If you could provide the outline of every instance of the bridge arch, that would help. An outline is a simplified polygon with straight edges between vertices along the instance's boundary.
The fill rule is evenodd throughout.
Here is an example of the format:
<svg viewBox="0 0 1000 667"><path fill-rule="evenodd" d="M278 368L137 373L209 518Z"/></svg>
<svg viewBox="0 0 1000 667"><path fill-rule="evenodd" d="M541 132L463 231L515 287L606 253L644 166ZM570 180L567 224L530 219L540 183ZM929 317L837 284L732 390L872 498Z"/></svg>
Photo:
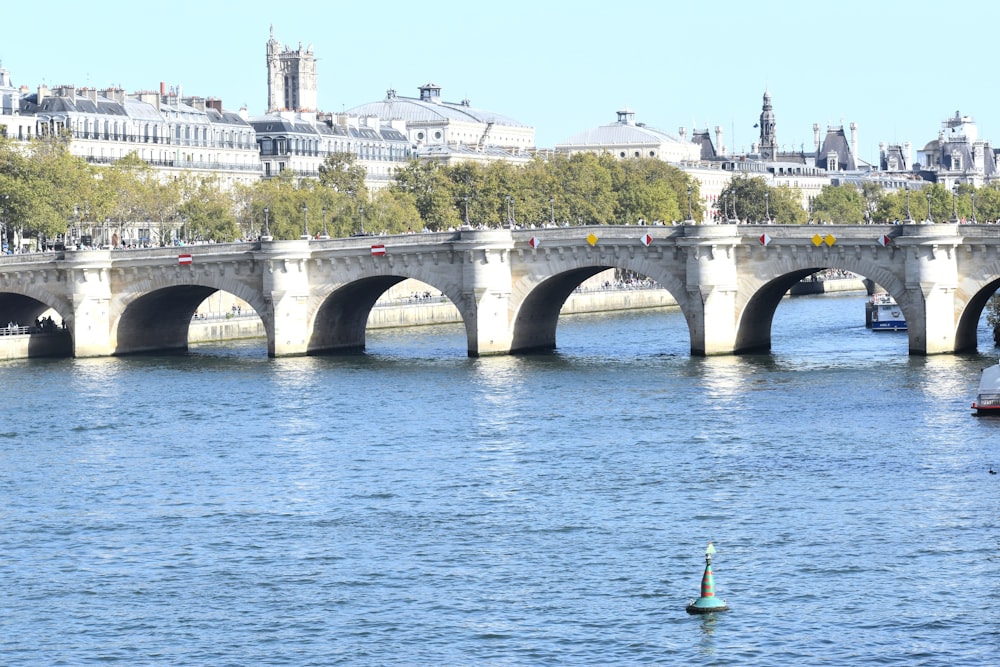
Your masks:
<svg viewBox="0 0 1000 667"><path fill-rule="evenodd" d="M41 332L33 331L25 347L28 357L67 357L72 356L72 333L73 310L69 301L43 289L32 282L15 286L6 285L0 293L0 327L5 327L12 323L20 327L33 327L38 319L48 311L52 310L60 317L62 326L53 331Z"/></svg>
<svg viewBox="0 0 1000 667"><path fill-rule="evenodd" d="M1000 259L989 262L981 268L981 277L977 283L966 281L959 292L959 303L961 310L956 330L955 347L955 352L974 352L978 346L978 328L979 322L989 300L1000 288Z"/></svg>
<svg viewBox="0 0 1000 667"><path fill-rule="evenodd" d="M112 298L110 307L111 349L114 356L157 351L187 350L191 322L199 306L209 297L219 291L230 293L248 303L260 317L269 338L273 337L273 318L260 292L229 276L221 276L212 280L212 274L196 273L187 270L164 274L155 274L141 280L133 280L123 284L123 289Z"/></svg>
<svg viewBox="0 0 1000 667"><path fill-rule="evenodd" d="M913 299L900 278L874 261L865 260L854 255L838 255L818 257L808 254L803 257L788 256L771 265L772 271L755 274L746 282L742 300L737 300L738 322L734 353L739 354L763 353L771 351L771 335L774 316L787 291L804 278L823 269L834 269L848 271L874 281L895 299L908 322L914 322L923 311L922 303ZM909 327L910 346L913 350L913 338L921 333L914 327Z"/></svg>
<svg viewBox="0 0 1000 667"><path fill-rule="evenodd" d="M435 277L419 271L402 272L391 270L384 273L368 275L346 283L337 284L317 294L308 327L310 333L307 348L307 354L318 354L334 352L363 352L366 348L366 334L369 317L379 298L392 287L408 279L416 280L428 285L448 299L458 309L467 331L472 325L463 304L460 288L456 285L440 285Z"/></svg>
<svg viewBox="0 0 1000 667"><path fill-rule="evenodd" d="M572 260L554 261L540 263L527 273L514 281L510 300L512 312L511 325L511 353L551 350L556 348L556 335L560 311L571 294L587 279L609 269L624 270L648 277L672 295L684 314L689 328L689 338L692 334L688 301L681 277L677 273L666 270L662 262L654 262L647 257L617 258L612 262L598 255L595 261L588 258L576 262Z"/></svg>

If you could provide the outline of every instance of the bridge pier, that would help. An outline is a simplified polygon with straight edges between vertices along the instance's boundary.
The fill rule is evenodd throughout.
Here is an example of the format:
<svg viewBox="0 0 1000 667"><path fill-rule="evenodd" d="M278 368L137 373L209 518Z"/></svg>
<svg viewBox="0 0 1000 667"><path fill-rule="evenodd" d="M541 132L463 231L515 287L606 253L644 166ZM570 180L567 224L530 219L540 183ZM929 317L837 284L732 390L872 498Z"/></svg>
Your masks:
<svg viewBox="0 0 1000 667"><path fill-rule="evenodd" d="M910 354L932 355L956 352L957 319L956 294L959 278L957 255L960 226L947 224L922 225L897 241L908 253L905 265L906 300L910 306L918 309L917 316L906 315L908 325ZM919 309L924 310L921 318Z"/></svg>
<svg viewBox="0 0 1000 667"><path fill-rule="evenodd" d="M68 295L72 306L72 312L66 320L71 333L73 343L72 354L78 358L111 356L115 351L116 341L111 330L110 311L111 294L110 277L111 258L109 250L99 251L67 251L64 266L67 278Z"/></svg>
<svg viewBox="0 0 1000 667"><path fill-rule="evenodd" d="M469 356L503 355L511 352L512 341L511 310L510 303L512 279L510 261L510 253L514 246L513 236L509 229L481 231L462 231L461 240L455 242L455 248L462 256L462 303L459 308L466 324Z"/></svg>
<svg viewBox="0 0 1000 667"><path fill-rule="evenodd" d="M268 311L260 314L268 335L268 354L272 357L299 356L307 354L310 327L309 316L310 287L307 266L310 255L308 239L283 241L266 241L261 243L261 250L258 257L264 260L263 279L263 295Z"/></svg>
<svg viewBox="0 0 1000 667"><path fill-rule="evenodd" d="M738 332L737 305L737 280L736 247L741 243L736 226L727 225L711 226L687 227L685 236L680 243L688 247L686 269L686 280L689 306L686 310L691 337L691 354L705 356L732 354L735 350Z"/></svg>

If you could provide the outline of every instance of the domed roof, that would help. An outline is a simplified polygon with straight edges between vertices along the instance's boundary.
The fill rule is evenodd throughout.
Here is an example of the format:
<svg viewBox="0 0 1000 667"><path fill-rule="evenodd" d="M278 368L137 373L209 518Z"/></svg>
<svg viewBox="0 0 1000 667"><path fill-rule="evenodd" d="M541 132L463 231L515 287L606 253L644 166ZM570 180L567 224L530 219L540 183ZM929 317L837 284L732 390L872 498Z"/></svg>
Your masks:
<svg viewBox="0 0 1000 667"><path fill-rule="evenodd" d="M440 97L440 88L431 82L420 87L421 98L397 97L396 90L389 89L384 99L357 106L347 110L348 114L360 116L375 116L384 121L402 120L408 123L453 121L501 125L517 127L529 127L508 117L489 111L472 107L467 99L458 104L442 101Z"/></svg>
<svg viewBox="0 0 1000 667"><path fill-rule="evenodd" d="M574 135L555 146L582 146L623 145L635 144L640 145L647 145L651 143L678 143L687 144L687 142L674 135L667 133L634 121L634 112L627 107L618 112L618 122L596 127Z"/></svg>

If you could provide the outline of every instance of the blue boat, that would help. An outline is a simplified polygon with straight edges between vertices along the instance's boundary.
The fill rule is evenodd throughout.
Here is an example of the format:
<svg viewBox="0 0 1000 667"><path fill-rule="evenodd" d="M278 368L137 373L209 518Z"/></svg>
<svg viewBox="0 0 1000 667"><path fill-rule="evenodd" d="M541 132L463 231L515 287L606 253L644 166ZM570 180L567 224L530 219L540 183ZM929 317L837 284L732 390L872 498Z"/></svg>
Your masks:
<svg viewBox="0 0 1000 667"><path fill-rule="evenodd" d="M907 331L907 324L900 308L893 298L888 293L880 292L872 295L867 304L868 315L867 320L870 328L874 331Z"/></svg>

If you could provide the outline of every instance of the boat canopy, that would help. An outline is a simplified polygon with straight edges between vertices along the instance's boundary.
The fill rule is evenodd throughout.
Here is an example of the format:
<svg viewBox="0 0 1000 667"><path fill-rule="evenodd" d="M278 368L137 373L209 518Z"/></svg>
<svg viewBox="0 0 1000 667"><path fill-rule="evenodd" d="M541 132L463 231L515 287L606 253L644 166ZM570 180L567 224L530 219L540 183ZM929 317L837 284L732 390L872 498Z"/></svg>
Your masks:
<svg viewBox="0 0 1000 667"><path fill-rule="evenodd" d="M983 369L980 382L979 393L980 397L991 395L1000 396L1000 364Z"/></svg>

